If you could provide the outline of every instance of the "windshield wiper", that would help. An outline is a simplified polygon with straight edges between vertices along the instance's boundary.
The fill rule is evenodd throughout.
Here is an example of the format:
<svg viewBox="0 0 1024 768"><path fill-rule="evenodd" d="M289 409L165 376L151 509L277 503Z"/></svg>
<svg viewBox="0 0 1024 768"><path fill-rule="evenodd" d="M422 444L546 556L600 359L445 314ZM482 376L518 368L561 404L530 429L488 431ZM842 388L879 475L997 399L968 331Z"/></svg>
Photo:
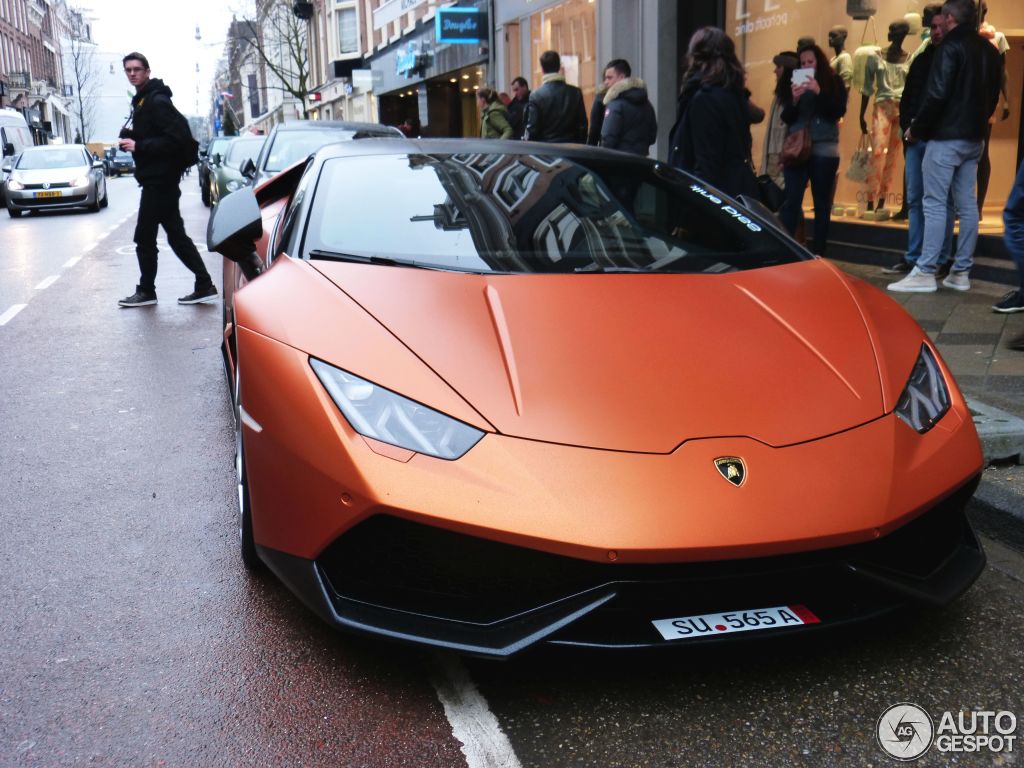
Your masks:
<svg viewBox="0 0 1024 768"><path fill-rule="evenodd" d="M576 273L612 274L619 273L645 273L651 271L647 268L641 267L631 267L603 266L593 263L584 267L579 267L572 270Z"/></svg>
<svg viewBox="0 0 1024 768"><path fill-rule="evenodd" d="M374 255L368 256L338 252L314 249L309 252L310 257L315 258L338 261L390 266L403 266L427 269L432 268L414 262L397 260L392 258Z"/></svg>

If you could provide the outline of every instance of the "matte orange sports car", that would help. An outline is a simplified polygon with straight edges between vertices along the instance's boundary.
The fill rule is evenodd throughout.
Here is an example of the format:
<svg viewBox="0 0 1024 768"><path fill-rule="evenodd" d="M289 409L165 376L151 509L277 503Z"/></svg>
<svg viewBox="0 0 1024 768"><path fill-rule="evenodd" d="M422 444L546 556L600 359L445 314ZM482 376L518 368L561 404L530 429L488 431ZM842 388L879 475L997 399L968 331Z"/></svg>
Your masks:
<svg viewBox="0 0 1024 768"><path fill-rule="evenodd" d="M373 139L328 147L253 190L224 197L210 220L209 247L226 255L224 349L236 409L240 536L246 565L266 565L316 613L337 627L482 655L507 656L539 643L612 648L671 646L810 631L879 616L909 604L945 604L966 589L984 566L984 555L963 513L983 468L979 441L964 399L932 343L913 319L882 293L801 249L764 215L663 164L611 151L516 142Z"/></svg>

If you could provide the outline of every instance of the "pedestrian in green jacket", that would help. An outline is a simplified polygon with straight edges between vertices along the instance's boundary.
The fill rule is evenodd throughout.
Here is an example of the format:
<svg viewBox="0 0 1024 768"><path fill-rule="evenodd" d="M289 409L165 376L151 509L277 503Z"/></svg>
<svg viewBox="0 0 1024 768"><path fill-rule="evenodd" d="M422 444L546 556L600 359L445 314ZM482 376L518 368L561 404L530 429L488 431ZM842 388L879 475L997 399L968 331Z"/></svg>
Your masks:
<svg viewBox="0 0 1024 768"><path fill-rule="evenodd" d="M481 138L489 138L512 139L514 131L509 121L506 107L500 100L496 91L488 88L482 88L477 93L477 102L481 112Z"/></svg>

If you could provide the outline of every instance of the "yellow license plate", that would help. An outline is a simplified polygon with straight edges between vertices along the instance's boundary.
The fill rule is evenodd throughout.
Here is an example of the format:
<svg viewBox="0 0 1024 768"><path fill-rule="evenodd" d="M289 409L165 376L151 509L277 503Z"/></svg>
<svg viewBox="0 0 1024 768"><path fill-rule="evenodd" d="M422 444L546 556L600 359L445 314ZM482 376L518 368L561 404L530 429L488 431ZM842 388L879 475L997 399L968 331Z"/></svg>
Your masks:
<svg viewBox="0 0 1024 768"><path fill-rule="evenodd" d="M35 192L34 197L37 198L46 198L61 197L61 191L38 191L40 192Z"/></svg>

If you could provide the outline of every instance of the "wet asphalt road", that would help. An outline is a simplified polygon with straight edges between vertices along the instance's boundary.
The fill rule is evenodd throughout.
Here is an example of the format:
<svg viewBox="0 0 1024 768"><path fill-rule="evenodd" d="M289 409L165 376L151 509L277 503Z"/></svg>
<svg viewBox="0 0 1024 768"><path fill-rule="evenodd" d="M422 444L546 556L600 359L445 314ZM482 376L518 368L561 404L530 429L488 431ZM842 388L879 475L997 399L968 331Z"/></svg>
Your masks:
<svg viewBox="0 0 1024 768"><path fill-rule="evenodd" d="M191 290L191 276L168 251L162 251L157 307L122 311L115 300L132 292L137 273L131 246L133 186L119 179L117 200L102 214L0 220L0 315L13 301L27 304L0 332L0 766L474 766L462 751L435 690L437 659L408 649L336 634L311 617L272 577L245 575L237 557L231 416L219 354L220 305L178 306L173 299ZM1024 559L1014 549L987 540L991 564L967 596L942 613L912 613L882 625L806 642L745 644L722 650L620 656L541 651L504 664L463 661L523 766L897 765L875 745L874 724L884 708L901 701L917 702L936 715L947 709L1011 710L1024 720ZM190 231L201 242L206 218L193 177L184 181L182 206ZM1023 764L1019 748L1012 755L960 755L959 765ZM75 265L61 266L110 227L112 231ZM929 753L917 765L950 765L952 757ZM45 289L36 289L41 272L60 276ZM219 284L219 256L206 259Z"/></svg>

